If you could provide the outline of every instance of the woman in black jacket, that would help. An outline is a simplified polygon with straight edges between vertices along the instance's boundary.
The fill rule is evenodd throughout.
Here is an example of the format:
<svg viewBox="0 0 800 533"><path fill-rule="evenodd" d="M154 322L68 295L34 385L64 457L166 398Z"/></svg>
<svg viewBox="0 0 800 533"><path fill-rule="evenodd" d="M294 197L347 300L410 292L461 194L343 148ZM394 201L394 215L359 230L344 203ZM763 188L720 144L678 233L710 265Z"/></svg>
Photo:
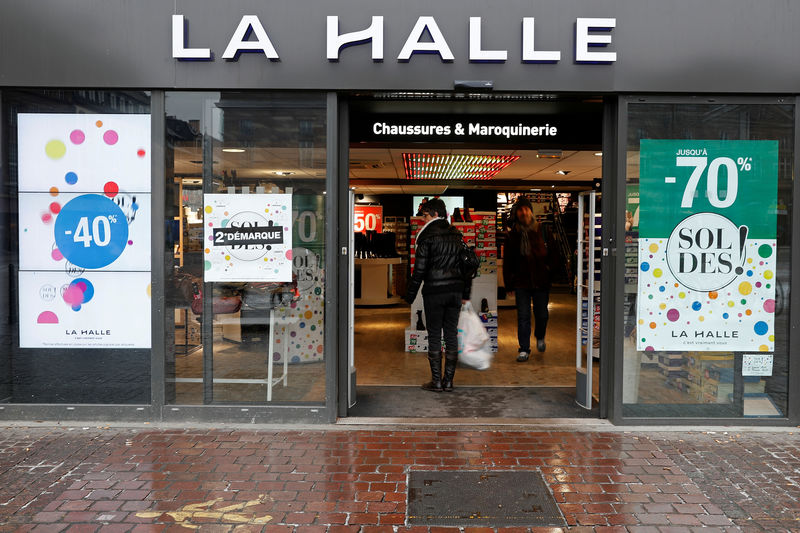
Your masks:
<svg viewBox="0 0 800 533"><path fill-rule="evenodd" d="M458 357L457 327L461 305L470 298L471 280L465 280L462 276L458 260L463 238L462 234L448 223L445 202L437 198L424 203L421 207L425 224L417 235L414 267L408 287L406 302L413 303L423 281L422 292L428 337L428 356L431 372L431 381L422 385L423 389L436 392L453 391L453 380ZM445 343L445 367L443 378L441 372L441 341L443 334Z"/></svg>

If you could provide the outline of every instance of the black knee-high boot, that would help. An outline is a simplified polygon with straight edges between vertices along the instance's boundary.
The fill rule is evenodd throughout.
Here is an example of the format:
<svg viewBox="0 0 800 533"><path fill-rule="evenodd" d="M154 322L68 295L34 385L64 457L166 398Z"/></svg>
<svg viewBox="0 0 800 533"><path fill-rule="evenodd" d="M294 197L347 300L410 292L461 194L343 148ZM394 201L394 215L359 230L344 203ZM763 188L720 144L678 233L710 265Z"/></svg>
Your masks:
<svg viewBox="0 0 800 533"><path fill-rule="evenodd" d="M429 351L428 356L431 372L431 381L423 384L422 389L435 392L442 392L441 367L441 353L430 353Z"/></svg>
<svg viewBox="0 0 800 533"><path fill-rule="evenodd" d="M442 384L444 392L453 392L453 381L458 359L458 353L445 352L445 361L444 374Z"/></svg>

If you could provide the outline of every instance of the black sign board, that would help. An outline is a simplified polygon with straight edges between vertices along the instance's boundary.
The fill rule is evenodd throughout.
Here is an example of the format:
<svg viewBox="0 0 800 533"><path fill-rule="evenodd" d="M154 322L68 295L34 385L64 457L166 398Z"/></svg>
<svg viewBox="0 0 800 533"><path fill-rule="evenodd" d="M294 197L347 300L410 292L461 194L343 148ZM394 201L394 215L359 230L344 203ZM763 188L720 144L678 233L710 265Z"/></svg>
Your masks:
<svg viewBox="0 0 800 533"><path fill-rule="evenodd" d="M506 115L416 114L384 114L356 113L351 118L351 142L382 143L402 144L407 143L457 143L507 145L557 146L561 148L601 147L602 118L599 113L542 115Z"/></svg>
<svg viewBox="0 0 800 533"><path fill-rule="evenodd" d="M213 238L214 246L239 246L280 244L284 243L283 232L283 228L279 226L269 225L269 226L217 228L213 229Z"/></svg>

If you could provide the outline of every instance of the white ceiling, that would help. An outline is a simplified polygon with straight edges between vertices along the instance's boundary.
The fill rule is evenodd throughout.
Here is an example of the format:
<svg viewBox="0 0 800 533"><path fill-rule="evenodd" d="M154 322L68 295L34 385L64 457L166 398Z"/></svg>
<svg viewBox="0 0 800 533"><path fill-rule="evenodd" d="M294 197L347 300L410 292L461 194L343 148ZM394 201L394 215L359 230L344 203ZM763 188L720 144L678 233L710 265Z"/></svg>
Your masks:
<svg viewBox="0 0 800 533"><path fill-rule="evenodd" d="M324 148L249 147L239 153L223 152L220 146L215 146L213 152L213 173L220 176L224 170L229 174L235 170L238 178L255 179L263 179L274 178L287 171L293 177L305 179L312 178L325 179L326 152ZM174 150L174 171L176 175L191 177L201 177L203 170L202 159L203 159L201 146L176 146Z"/></svg>

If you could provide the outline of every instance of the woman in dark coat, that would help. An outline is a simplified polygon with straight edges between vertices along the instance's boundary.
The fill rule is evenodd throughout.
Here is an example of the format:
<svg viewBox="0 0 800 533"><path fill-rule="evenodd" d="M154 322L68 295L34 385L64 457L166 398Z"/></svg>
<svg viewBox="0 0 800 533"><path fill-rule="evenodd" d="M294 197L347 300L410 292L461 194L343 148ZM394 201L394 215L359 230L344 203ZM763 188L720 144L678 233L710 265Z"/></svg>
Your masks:
<svg viewBox="0 0 800 533"><path fill-rule="evenodd" d="M517 333L519 345L517 361L522 362L527 361L531 352L530 344L531 326L531 308L533 309L534 325L534 335L538 352L544 352L546 348L545 335L549 315L548 311L549 293L551 285L551 270L547 247L538 226L534 221L531 201L522 195L511 209L511 228L504 248L503 261L503 273L506 290L514 290L517 312Z"/></svg>
<svg viewBox="0 0 800 533"><path fill-rule="evenodd" d="M422 385L423 389L436 392L451 392L458 358L457 326L461 305L470 298L471 279L465 280L461 273L458 260L463 240L463 235L446 221L446 204L440 199L433 199L423 204L421 208L425 224L417 235L414 268L408 285L407 302L412 304L421 286L428 336L428 356L431 372L431 381ZM443 375L441 371L441 340L443 336L445 341L445 366Z"/></svg>

